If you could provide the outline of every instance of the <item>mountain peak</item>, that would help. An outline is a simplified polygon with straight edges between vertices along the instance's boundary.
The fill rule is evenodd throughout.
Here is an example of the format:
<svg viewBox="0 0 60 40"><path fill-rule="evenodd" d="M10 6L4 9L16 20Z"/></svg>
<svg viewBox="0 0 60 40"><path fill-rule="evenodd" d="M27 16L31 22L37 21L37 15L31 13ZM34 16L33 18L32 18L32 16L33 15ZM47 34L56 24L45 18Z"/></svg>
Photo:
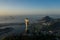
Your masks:
<svg viewBox="0 0 60 40"><path fill-rule="evenodd" d="M42 20L45 20L47 22L51 21L53 19L51 17L47 16L45 16L45 18L44 16Z"/></svg>

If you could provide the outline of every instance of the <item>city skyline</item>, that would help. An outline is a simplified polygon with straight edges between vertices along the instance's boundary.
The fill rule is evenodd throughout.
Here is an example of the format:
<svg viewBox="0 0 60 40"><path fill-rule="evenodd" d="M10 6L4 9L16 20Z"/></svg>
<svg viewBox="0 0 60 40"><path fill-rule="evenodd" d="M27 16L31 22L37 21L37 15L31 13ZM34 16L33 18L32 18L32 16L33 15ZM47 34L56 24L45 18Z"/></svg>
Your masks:
<svg viewBox="0 0 60 40"><path fill-rule="evenodd" d="M60 10L60 0L0 0L0 16L9 15L29 15L42 14L42 15L45 14L58 14L59 16Z"/></svg>

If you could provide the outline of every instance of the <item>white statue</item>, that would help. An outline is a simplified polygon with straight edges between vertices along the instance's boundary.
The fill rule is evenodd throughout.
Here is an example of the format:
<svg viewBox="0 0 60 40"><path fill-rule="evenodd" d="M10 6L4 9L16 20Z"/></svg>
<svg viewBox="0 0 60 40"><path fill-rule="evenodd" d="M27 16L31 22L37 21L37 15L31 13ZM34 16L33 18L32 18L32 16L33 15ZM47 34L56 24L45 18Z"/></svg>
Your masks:
<svg viewBox="0 0 60 40"><path fill-rule="evenodd" d="M26 29L25 29L27 32L28 28L29 21L27 17L25 20Z"/></svg>

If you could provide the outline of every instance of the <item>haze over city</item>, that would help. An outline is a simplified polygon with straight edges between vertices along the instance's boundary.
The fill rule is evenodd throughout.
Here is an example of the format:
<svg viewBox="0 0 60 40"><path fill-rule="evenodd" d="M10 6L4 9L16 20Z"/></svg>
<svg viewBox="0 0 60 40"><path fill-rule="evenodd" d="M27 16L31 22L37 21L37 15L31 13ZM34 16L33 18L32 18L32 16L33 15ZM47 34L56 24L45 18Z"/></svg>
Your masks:
<svg viewBox="0 0 60 40"><path fill-rule="evenodd" d="M55 14L59 15L60 11L60 0L0 0L0 16L11 15L33 15L38 14L36 15L41 14L39 15L43 14L41 15L48 14Z"/></svg>

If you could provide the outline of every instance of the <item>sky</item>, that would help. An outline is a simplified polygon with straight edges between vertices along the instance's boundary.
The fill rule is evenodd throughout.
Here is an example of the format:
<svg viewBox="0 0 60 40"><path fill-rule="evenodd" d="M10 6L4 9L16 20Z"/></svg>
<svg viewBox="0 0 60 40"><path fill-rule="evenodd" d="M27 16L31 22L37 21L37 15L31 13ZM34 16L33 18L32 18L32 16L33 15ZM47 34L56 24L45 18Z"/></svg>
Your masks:
<svg viewBox="0 0 60 40"><path fill-rule="evenodd" d="M37 14L35 15L42 14L42 15L49 14L60 14L60 0L0 0L0 16L11 15L34 15Z"/></svg>

